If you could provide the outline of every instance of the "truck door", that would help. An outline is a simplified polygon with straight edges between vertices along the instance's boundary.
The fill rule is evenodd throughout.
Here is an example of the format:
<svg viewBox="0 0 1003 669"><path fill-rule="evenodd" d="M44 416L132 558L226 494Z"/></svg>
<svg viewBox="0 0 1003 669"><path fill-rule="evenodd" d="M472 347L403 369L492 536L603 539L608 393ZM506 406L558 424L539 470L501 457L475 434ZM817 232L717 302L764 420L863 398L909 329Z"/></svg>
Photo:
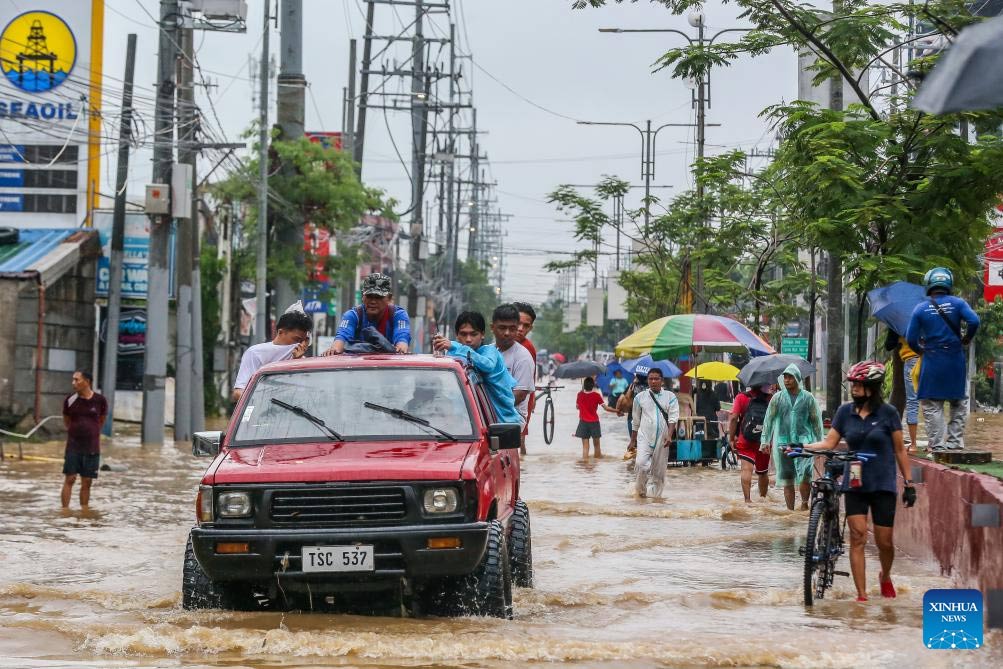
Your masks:
<svg viewBox="0 0 1003 669"><path fill-rule="evenodd" d="M505 517L510 513L515 499L516 487L519 476L519 464L518 455L509 450L490 451L492 463L491 471L498 505L498 517ZM497 421L497 417L482 385L477 383L474 387L481 413L485 418L487 425Z"/></svg>

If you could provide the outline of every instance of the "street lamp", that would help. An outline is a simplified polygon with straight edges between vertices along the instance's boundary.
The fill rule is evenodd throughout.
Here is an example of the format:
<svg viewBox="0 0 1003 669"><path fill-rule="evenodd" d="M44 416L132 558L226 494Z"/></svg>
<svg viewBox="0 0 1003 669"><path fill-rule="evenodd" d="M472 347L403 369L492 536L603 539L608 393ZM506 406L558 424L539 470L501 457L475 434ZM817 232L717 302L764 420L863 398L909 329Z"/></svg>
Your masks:
<svg viewBox="0 0 1003 669"><path fill-rule="evenodd" d="M700 47L713 44L716 39L725 34L736 32L747 32L753 29L745 28L729 28L718 31L708 39L705 36L705 18L702 11L702 7L697 6L686 18L691 26L697 29L697 35L695 39L683 31L676 29L639 29L599 28L599 32L620 34L629 33L672 33L683 37L690 46L698 45ZM703 159L705 151L706 108L710 105L709 71L706 77L702 74L697 78L695 96L695 100L697 108L697 160ZM698 266L697 271L697 292L702 294L702 272ZM699 203L703 203L703 185L697 182L697 198ZM645 218L647 223L647 205L645 211Z"/></svg>
<svg viewBox="0 0 1003 669"><path fill-rule="evenodd" d="M692 127L696 124L686 123L665 123L653 130L649 119L643 129L634 123L624 122L611 122L577 121L578 125L601 126L615 126L632 127L640 133L642 140L641 165L641 177L644 181L645 192L644 221L646 227L650 219L650 198L651 182L655 174L655 150L657 134L666 127ZM708 124L712 126L718 126L721 124Z"/></svg>

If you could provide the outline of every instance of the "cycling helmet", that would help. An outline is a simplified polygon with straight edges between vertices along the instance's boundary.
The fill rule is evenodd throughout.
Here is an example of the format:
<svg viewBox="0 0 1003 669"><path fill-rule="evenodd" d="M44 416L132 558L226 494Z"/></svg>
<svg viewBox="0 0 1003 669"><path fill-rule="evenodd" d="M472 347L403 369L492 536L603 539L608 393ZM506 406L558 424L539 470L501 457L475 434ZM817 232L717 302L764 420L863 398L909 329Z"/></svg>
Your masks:
<svg viewBox="0 0 1003 669"><path fill-rule="evenodd" d="M852 365L848 371L846 377L847 381L869 384L880 384L883 380L885 375L886 369L884 364L871 360L867 360Z"/></svg>
<svg viewBox="0 0 1003 669"><path fill-rule="evenodd" d="M924 285L928 296L933 289L942 289L951 294L953 287L953 274L949 269L942 267L937 267L928 271L924 278Z"/></svg>

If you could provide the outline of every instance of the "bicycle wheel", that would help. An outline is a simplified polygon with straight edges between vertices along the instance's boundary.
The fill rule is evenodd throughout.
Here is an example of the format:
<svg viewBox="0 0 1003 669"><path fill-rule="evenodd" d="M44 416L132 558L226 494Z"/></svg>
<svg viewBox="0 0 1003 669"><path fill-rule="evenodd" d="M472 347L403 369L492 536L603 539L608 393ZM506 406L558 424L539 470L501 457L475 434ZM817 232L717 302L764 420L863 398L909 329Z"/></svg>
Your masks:
<svg viewBox="0 0 1003 669"><path fill-rule="evenodd" d="M554 435L555 421L554 408L552 399L549 394L546 399L543 417L543 428L545 443L549 445L552 443Z"/></svg>
<svg viewBox="0 0 1003 669"><path fill-rule="evenodd" d="M812 606L815 598L822 598L827 587L827 574L829 562L831 558L829 554L829 544L831 536L831 529L828 522L827 505L823 499L817 499L812 504L804 549L804 580L803 585L805 606Z"/></svg>

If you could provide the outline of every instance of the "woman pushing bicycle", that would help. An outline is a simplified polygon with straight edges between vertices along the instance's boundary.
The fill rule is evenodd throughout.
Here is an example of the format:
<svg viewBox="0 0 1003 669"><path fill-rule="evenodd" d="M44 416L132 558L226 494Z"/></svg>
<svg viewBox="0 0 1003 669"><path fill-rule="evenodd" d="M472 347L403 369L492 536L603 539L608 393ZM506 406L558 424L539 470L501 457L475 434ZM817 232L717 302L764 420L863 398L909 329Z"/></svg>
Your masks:
<svg viewBox="0 0 1003 669"><path fill-rule="evenodd" d="M846 521L850 529L850 564L859 602L867 601L864 548L867 540L867 513L871 514L881 566L879 580L881 596L889 598L896 597L896 592L891 580L891 569L894 558L893 530L897 493L896 464L905 481L903 504L910 508L916 501L916 492L910 477L910 466L904 443L901 421L897 409L883 400L881 389L885 374L885 365L874 361L863 361L852 366L845 377L851 384L851 402L839 407L832 422L832 428L821 442L806 445L807 449L831 450L837 446L841 438L848 444L849 450L860 453L860 459L849 463L842 482Z"/></svg>

